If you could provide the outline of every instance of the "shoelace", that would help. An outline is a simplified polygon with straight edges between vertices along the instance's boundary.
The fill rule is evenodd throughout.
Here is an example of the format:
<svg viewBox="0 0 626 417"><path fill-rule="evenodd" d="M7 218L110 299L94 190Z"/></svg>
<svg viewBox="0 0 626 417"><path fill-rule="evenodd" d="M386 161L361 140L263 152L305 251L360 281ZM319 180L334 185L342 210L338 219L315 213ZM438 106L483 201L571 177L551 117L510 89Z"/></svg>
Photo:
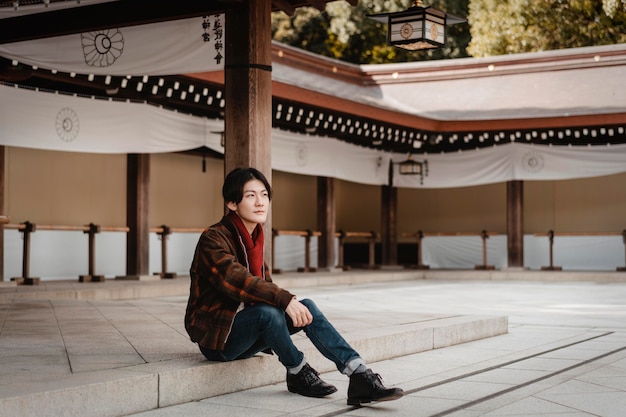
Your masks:
<svg viewBox="0 0 626 417"><path fill-rule="evenodd" d="M310 367L308 367L308 371L310 372L305 373L305 379L307 379L309 383L317 382L319 377L319 373L314 369ZM318 378L313 378L311 374L316 375L314 376Z"/></svg>
<svg viewBox="0 0 626 417"><path fill-rule="evenodd" d="M372 373L366 373L367 380L368 379L375 384L379 384L383 389L384 387L384 382L382 377L380 374L371 372Z"/></svg>

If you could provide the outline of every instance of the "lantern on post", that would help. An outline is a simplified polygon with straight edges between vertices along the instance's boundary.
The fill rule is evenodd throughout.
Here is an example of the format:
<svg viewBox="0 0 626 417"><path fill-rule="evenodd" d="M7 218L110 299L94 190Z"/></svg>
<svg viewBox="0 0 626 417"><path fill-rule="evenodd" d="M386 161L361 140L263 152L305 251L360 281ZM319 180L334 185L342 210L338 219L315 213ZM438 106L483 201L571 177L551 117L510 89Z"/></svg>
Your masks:
<svg viewBox="0 0 626 417"><path fill-rule="evenodd" d="M401 162L395 162L392 160L389 161L389 171L388 184L390 187L393 186L394 173L393 165L398 165L398 172L402 175L420 175L420 184L424 185L423 184L424 177L428 176L428 160L419 161L415 161L410 154L407 159Z"/></svg>
<svg viewBox="0 0 626 417"><path fill-rule="evenodd" d="M402 162L398 163L399 167L399 173L402 175L420 175L423 182L423 177L428 175L428 162L429 161L425 160L421 162L413 160L412 156L409 155L408 159Z"/></svg>
<svg viewBox="0 0 626 417"><path fill-rule="evenodd" d="M446 30L447 26L466 22L463 18L449 14L431 7L422 7L422 0L415 0L413 6L404 11L392 13L387 13L372 15L368 15L368 17L381 23L387 24L388 28L387 35L387 44L412 51L428 49L434 49L443 47L446 43Z"/></svg>

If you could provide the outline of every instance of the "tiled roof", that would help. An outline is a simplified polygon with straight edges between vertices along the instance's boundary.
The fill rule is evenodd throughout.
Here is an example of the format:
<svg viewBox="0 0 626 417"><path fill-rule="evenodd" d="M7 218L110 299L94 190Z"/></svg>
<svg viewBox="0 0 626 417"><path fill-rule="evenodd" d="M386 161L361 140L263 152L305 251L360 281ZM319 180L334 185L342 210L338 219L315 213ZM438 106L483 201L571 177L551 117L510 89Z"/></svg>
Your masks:
<svg viewBox="0 0 626 417"><path fill-rule="evenodd" d="M428 153L452 152L489 146L512 141L568 146L626 142L626 87L626 44L493 57L377 65L354 65L320 56L274 42L272 60L273 126L281 129L332 137L371 148L397 152ZM31 87L92 96L139 101L205 117L223 118L225 103L223 97L223 72L162 77L123 77L111 77L107 84L102 76L74 75L29 67L0 58L0 81ZM152 11L143 17L155 21L168 8L178 11L171 16L188 15L208 8L223 9L227 1L190 0L185 3L154 0ZM163 92L177 81L183 90L193 84L193 90L206 92L198 102L196 95L168 96ZM128 6L128 0L83 0L80 4L116 8ZM273 7L285 10L307 4L322 8L326 2L273 1ZM0 25L0 43L13 35L6 17ZM33 26L19 27L18 35L23 37L32 32ZM0 14L3 8L13 7L13 2L0 2ZM45 8L44 2L33 0L33 7ZM140 81L144 84L143 93L134 88ZM19 1L20 7L27 8L26 1ZM55 20L57 29L66 27ZM178 6L184 3L188 9L183 10Z"/></svg>

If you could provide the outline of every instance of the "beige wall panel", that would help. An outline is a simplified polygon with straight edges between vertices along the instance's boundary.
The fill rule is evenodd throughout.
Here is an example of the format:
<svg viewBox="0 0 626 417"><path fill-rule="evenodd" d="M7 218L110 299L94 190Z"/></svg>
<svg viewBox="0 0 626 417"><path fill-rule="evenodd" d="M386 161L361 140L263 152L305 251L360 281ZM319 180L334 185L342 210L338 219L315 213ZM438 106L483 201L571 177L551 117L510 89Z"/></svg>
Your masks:
<svg viewBox="0 0 626 417"><path fill-rule="evenodd" d="M493 184L483 186L443 189L399 189L398 196L398 233L413 232L420 230L427 232L480 232L484 230L501 233L506 233L506 184Z"/></svg>
<svg viewBox="0 0 626 417"><path fill-rule="evenodd" d="M524 184L524 234L543 233L554 228L555 220L555 199L554 181L525 181Z"/></svg>
<svg viewBox="0 0 626 417"><path fill-rule="evenodd" d="M14 223L28 221L40 224L67 225L83 225L92 222L105 226L124 226L126 222L126 155L92 154L48 151L7 147L6 153L5 212ZM564 232L612 232L626 229L626 173L609 176L567 181L526 181L524 187L524 233L542 233L551 229ZM223 213L221 190L223 179L223 161L207 157L207 173L202 173L201 157L178 154L154 154L151 158L151 203L150 226L165 224L174 227L204 227L220 219ZM428 232L473 232L485 229L502 233L506 232L506 183L475 187L444 189L398 189L398 233L421 230ZM273 226L285 230L316 229L317 178L274 171ZM348 231L380 231L381 187L336 180L337 229Z"/></svg>
<svg viewBox="0 0 626 417"><path fill-rule="evenodd" d="M551 229L557 232L618 232L626 229L626 173L608 176L574 180L541 182L525 182L525 227L526 233L546 232Z"/></svg>
<svg viewBox="0 0 626 417"><path fill-rule="evenodd" d="M19 148L7 148L7 167L5 213L11 217L12 223L30 221L36 224L57 225L84 225L92 222L105 226L124 226L126 222L126 155L92 154L47 151Z"/></svg>
<svg viewBox="0 0 626 417"><path fill-rule="evenodd" d="M612 231L621 231L626 228L626 174L595 178L583 179L575 181L560 181L556 186L557 215L555 225L556 230L579 232L601 231L605 232Z"/></svg>
<svg viewBox="0 0 626 417"><path fill-rule="evenodd" d="M151 218L150 223L152 227L164 224L174 227L204 227L216 222L223 216L224 208L221 193L223 181L223 160L207 158L207 173L201 171L201 157L177 154L154 154L151 159ZM272 176L273 197L272 206L272 217L273 227L284 230L316 229L316 177L306 176L273 171Z"/></svg>
<svg viewBox="0 0 626 417"><path fill-rule="evenodd" d="M335 189L336 207L336 216L337 230L342 230L346 232L358 232L381 231L381 186L376 186L366 185L337 180Z"/></svg>
<svg viewBox="0 0 626 417"><path fill-rule="evenodd" d="M281 230L316 230L317 226L317 177L292 174L277 171L273 171L272 176L273 201L272 202L272 224L274 229Z"/></svg>
<svg viewBox="0 0 626 417"><path fill-rule="evenodd" d="M224 176L223 160L212 158L206 158L206 172L202 172L202 158L197 156L178 154L152 154L151 159L150 200L150 218L149 223L151 227L166 225L172 227L205 227L215 223L220 220L224 213L224 206L221 192Z"/></svg>

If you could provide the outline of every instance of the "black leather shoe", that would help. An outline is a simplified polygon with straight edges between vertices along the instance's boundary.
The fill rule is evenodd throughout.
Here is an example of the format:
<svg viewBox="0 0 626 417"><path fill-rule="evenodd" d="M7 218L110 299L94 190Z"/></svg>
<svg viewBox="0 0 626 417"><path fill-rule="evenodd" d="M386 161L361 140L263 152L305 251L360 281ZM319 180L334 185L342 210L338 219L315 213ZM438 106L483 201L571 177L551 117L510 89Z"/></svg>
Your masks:
<svg viewBox="0 0 626 417"><path fill-rule="evenodd" d="M290 392L299 394L304 396L320 398L331 394L337 391L336 387L323 381L319 376L319 375L310 365L305 364L303 368L295 375L287 373L287 387Z"/></svg>
<svg viewBox="0 0 626 417"><path fill-rule="evenodd" d="M347 405L359 405L363 403L369 403L373 401L388 401L398 399L404 395L404 391L399 388L386 388L383 384L380 375L373 373L371 369L367 369L364 373L351 374L349 383Z"/></svg>

